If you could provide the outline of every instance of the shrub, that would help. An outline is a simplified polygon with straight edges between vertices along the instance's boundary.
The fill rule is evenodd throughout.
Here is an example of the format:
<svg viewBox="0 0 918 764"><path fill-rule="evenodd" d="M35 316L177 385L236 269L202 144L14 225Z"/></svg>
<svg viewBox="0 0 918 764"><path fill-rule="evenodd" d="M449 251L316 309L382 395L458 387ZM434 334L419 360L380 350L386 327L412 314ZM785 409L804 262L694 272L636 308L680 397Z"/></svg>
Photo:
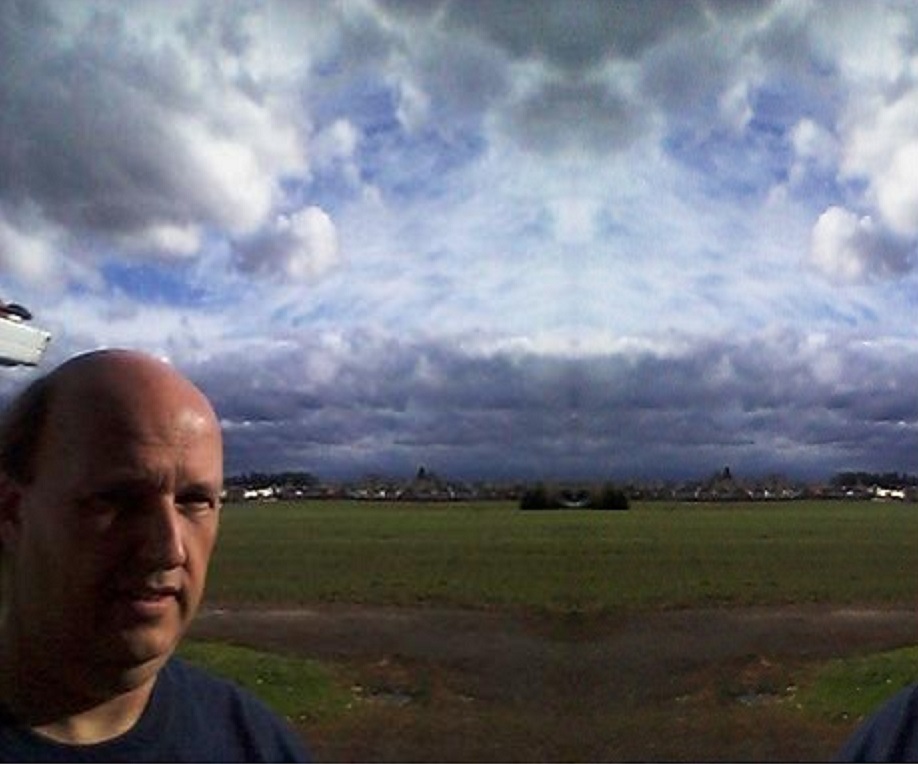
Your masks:
<svg viewBox="0 0 918 764"><path fill-rule="evenodd" d="M607 484L602 490L597 500L592 504L596 509L607 510L628 510L631 506L627 495L621 490L611 484Z"/></svg>
<svg viewBox="0 0 918 764"><path fill-rule="evenodd" d="M601 510L626 510L630 508L630 503L627 494L610 483L605 485L600 491L587 492L583 489L576 489L550 490L544 483L540 483L525 491L520 500L519 509L526 510L585 509L589 508Z"/></svg>
<svg viewBox="0 0 918 764"><path fill-rule="evenodd" d="M528 490L522 496L520 502L520 509L527 510L540 510L555 509L561 506L550 495L544 485L540 484Z"/></svg>

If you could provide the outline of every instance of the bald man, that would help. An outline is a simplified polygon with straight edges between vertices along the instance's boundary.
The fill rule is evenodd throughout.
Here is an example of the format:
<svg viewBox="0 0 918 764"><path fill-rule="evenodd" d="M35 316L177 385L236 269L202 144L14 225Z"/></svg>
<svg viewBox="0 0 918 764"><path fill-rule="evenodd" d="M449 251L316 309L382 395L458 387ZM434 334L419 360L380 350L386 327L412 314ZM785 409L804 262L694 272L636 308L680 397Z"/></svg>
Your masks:
<svg viewBox="0 0 918 764"><path fill-rule="evenodd" d="M0 630L0 759L23 761L208 761L305 760L306 753L288 727L251 696L172 657L202 600L208 564L218 531L222 482L222 439L217 417L203 393L168 364L133 351L109 350L78 356L31 385L10 407L0 425L0 543L2 547Z"/></svg>

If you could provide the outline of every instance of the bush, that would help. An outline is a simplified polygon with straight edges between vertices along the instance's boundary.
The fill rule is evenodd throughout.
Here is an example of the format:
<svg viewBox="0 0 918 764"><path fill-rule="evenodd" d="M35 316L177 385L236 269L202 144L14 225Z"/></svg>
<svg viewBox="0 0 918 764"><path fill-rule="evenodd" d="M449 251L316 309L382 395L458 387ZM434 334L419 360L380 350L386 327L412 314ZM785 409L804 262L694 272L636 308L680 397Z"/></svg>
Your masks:
<svg viewBox="0 0 918 764"><path fill-rule="evenodd" d="M543 510L591 508L601 510L628 510L630 506L629 498L625 492L617 488L612 484L606 484L600 491L589 494L584 490L565 489L561 491L549 490L544 484L540 483L529 489L522 495L519 506L523 510Z"/></svg>
<svg viewBox="0 0 918 764"><path fill-rule="evenodd" d="M621 490L608 483L603 489L598 499L592 504L596 509L607 510L628 510L631 506L627 495Z"/></svg>
<svg viewBox="0 0 918 764"><path fill-rule="evenodd" d="M527 510L539 510L556 509L560 506L557 501L550 496L544 485L540 484L526 491L521 498L520 503L520 509Z"/></svg>

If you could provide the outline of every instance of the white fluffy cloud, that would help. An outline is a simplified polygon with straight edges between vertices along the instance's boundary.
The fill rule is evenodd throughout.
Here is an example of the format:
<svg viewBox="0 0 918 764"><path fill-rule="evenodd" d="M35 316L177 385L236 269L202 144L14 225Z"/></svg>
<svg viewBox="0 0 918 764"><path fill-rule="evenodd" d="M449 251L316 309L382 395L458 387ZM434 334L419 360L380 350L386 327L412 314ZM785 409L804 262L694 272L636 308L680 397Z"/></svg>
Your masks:
<svg viewBox="0 0 918 764"><path fill-rule="evenodd" d="M839 207L831 207L820 216L813 230L811 250L811 256L813 264L831 279L838 282L858 282L873 276L887 277L904 273L912 267L914 246L889 234L869 216L858 216L852 212Z"/></svg>
<svg viewBox="0 0 918 764"><path fill-rule="evenodd" d="M804 118L792 129L791 140L796 156L802 162L814 165L817 169L822 170L830 169L836 166L838 158L838 146L837 141L830 131L823 126L808 118Z"/></svg>
<svg viewBox="0 0 918 764"><path fill-rule="evenodd" d="M291 109L284 83L269 77L259 68L257 47L271 42L249 35L247 15L228 5L182 17L164 13L153 33L113 6L51 18L62 6L7 2L0 13L0 99L4 104L4 119L0 120L0 210L19 215L25 202L38 216L70 236L60 241L68 257L89 258L95 241L104 252L116 248L127 255L188 256L198 249L206 230L223 230L235 235L253 232L270 219L284 177L306 171L302 137L305 122ZM25 249L9 253L20 260L29 258Z"/></svg>
<svg viewBox="0 0 918 764"><path fill-rule="evenodd" d="M240 269L246 272L299 282L310 281L324 274L338 263L339 257L337 230L331 218L320 208L311 206L290 215L279 215L270 228L266 227L255 236L241 242L236 249L236 259Z"/></svg>
<svg viewBox="0 0 918 764"><path fill-rule="evenodd" d="M863 281L875 277L900 276L911 271L913 251L918 244L918 119L918 88L914 83L914 31L916 20L908 5L888 3L852 4L814 8L812 27L813 56L834 70L837 113L825 115L835 121L826 128L807 118L799 123L793 137L796 154L822 172L833 171L848 199L840 206L857 207L867 212L858 221L852 213L827 208L813 229L813 260L832 277L850 281Z"/></svg>
<svg viewBox="0 0 918 764"><path fill-rule="evenodd" d="M869 200L873 202L885 223L897 233L914 237L918 235L918 142L914 139L918 128L918 87L895 97L879 100L874 92L866 94L875 107L870 113L857 112L848 132L843 169L848 177L866 182Z"/></svg>
<svg viewBox="0 0 918 764"><path fill-rule="evenodd" d="M42 236L27 232L3 217L0 209L0 271L10 274L14 279L22 283L35 285L53 280L56 260L51 239L49 235Z"/></svg>

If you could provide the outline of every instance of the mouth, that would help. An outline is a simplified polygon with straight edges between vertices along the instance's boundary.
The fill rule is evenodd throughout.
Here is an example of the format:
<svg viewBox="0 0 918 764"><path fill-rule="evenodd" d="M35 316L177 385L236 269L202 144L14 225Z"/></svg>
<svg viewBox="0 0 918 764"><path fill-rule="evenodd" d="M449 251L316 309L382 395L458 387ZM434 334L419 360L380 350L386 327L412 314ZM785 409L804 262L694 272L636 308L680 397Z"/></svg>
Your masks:
<svg viewBox="0 0 918 764"><path fill-rule="evenodd" d="M178 597L180 590L176 587L140 587L142 588L128 590L126 594L129 599L134 599L154 601L161 599L172 597Z"/></svg>
<svg viewBox="0 0 918 764"><path fill-rule="evenodd" d="M154 584L140 582L142 583L130 584L116 587L114 590L115 597L119 599L138 600L153 600L179 596L181 589L179 586L168 584Z"/></svg>
<svg viewBox="0 0 918 764"><path fill-rule="evenodd" d="M145 621L158 619L170 612L175 604L179 602L181 595L181 588L174 586L154 586L142 585L119 589L116 593L116 601L120 603L134 619Z"/></svg>

